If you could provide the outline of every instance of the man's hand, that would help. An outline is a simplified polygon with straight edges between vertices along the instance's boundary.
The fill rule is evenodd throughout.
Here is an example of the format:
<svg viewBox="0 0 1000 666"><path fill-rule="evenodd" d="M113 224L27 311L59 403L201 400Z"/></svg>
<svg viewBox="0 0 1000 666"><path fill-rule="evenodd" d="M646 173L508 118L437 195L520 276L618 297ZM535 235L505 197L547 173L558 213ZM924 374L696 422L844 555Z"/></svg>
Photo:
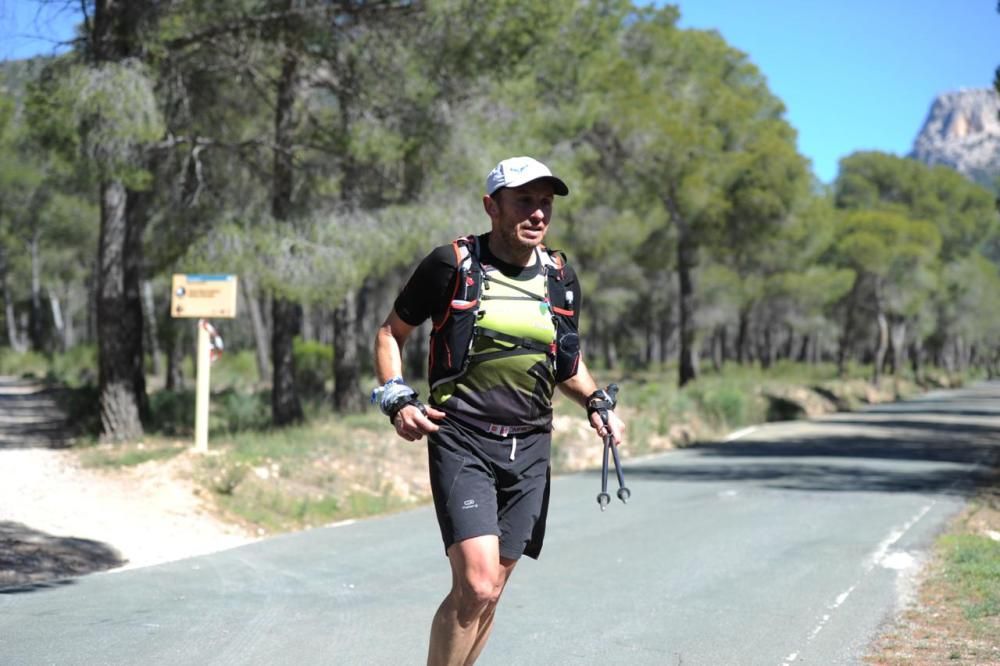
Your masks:
<svg viewBox="0 0 1000 666"><path fill-rule="evenodd" d="M445 418L445 413L430 406L425 405L426 417L417 406L410 404L401 408L393 419L393 424L399 436L409 441L418 441L426 434L436 432L440 427L432 421Z"/></svg>
<svg viewBox="0 0 1000 666"><path fill-rule="evenodd" d="M599 412L593 412L590 416L590 421L592 426L600 437L604 437L607 433L607 429L610 428L610 432L613 436L615 445L619 446L623 444L626 427L625 423L619 418L615 412L611 410L607 410L608 425L606 427Z"/></svg>

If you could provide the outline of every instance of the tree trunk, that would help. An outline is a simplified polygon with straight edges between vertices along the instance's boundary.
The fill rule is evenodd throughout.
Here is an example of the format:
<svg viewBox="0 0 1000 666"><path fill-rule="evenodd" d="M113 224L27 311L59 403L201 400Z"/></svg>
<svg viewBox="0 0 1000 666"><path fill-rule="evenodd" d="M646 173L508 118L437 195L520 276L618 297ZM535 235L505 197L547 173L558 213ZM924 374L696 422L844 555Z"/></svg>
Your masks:
<svg viewBox="0 0 1000 666"><path fill-rule="evenodd" d="M101 222L97 274L97 327L99 366L100 406L103 438L114 441L135 440L143 436L142 419L147 410L142 352L142 316L139 283L142 256L141 245L145 213L140 204L137 210L130 210L130 195L118 175L103 172L100 187ZM134 55L140 21L149 8L143 3L126 3L119 0L98 0L94 3L88 43L91 57L98 63L118 62Z"/></svg>
<svg viewBox="0 0 1000 666"><path fill-rule="evenodd" d="M674 332L674 327L673 322L670 316L670 308L664 307L657 319L658 351L656 361L661 364L666 363L670 357L671 338Z"/></svg>
<svg viewBox="0 0 1000 666"><path fill-rule="evenodd" d="M923 347L914 341L909 344L909 352L911 364L911 368L914 376L914 381L920 384L923 380L923 371L924 351Z"/></svg>
<svg viewBox="0 0 1000 666"><path fill-rule="evenodd" d="M807 363L810 357L810 346L813 339L813 335L809 333L805 333L802 337L796 357L796 361L799 363Z"/></svg>
<svg viewBox="0 0 1000 666"><path fill-rule="evenodd" d="M716 373L721 373L724 364L725 344L726 329L724 325L718 325L713 332L711 344L711 354L713 369Z"/></svg>
<svg viewBox="0 0 1000 666"><path fill-rule="evenodd" d="M71 347L67 343L65 322L63 317L62 308L59 298L50 292L49 295L50 316L52 317L53 329L58 346L59 351L64 352Z"/></svg>
<svg viewBox="0 0 1000 666"><path fill-rule="evenodd" d="M272 351L273 374L272 383L272 422L278 426L302 421L303 414L296 388L294 363L293 340L299 329L300 307L280 296L275 296L272 303ZM275 113L275 145L273 153L272 213L276 220L287 222L292 218L292 202L294 171L293 136L294 121L293 115L298 62L290 52L285 56L277 86Z"/></svg>
<svg viewBox="0 0 1000 666"><path fill-rule="evenodd" d="M269 336L257 292L256 285L249 276L241 276L239 283L242 296L250 316L252 333L255 347L255 355L259 378L263 383L270 375L270 359L268 345Z"/></svg>
<svg viewBox="0 0 1000 666"><path fill-rule="evenodd" d="M301 310L296 303L280 297L274 297L272 305L273 328L272 337L273 382L272 387L272 420L276 427L301 422L304 416L296 388L293 343L295 335L299 332Z"/></svg>
<svg viewBox="0 0 1000 666"><path fill-rule="evenodd" d="M39 255L39 237L37 229L29 242L30 268L31 277L30 284L31 288L29 326L29 336L32 349L38 352L47 352L47 347L44 326L44 317L42 305L41 282L40 274L41 266Z"/></svg>
<svg viewBox="0 0 1000 666"><path fill-rule="evenodd" d="M601 355L605 369L610 370L615 369L618 365L619 360L617 347L615 339L613 325L602 319L598 330L600 334L598 337L601 351Z"/></svg>
<svg viewBox="0 0 1000 666"><path fill-rule="evenodd" d="M886 316L879 306L876 316L877 331L878 331L877 345L874 354L872 383L877 387L880 381L889 340L888 325Z"/></svg>
<svg viewBox="0 0 1000 666"><path fill-rule="evenodd" d="M143 238L148 216L148 206L151 196L150 192L139 192L126 190L126 231L123 282L125 298L125 316L121 324L127 335L127 350L132 368L133 390L139 410L140 420L145 423L150 420L150 409L146 388L146 374L144 348L144 324L145 318L142 301L142 287L144 255Z"/></svg>
<svg viewBox="0 0 1000 666"><path fill-rule="evenodd" d="M645 365L648 367L654 363L658 355L659 338L656 332L656 324L654 316L648 316L643 323L644 337L644 353L643 357ZM652 313L647 311L646 315L652 315Z"/></svg>
<svg viewBox="0 0 1000 666"><path fill-rule="evenodd" d="M308 303L303 303L301 304L303 311L300 338L304 341L315 341L316 339L314 327L312 319L313 315L313 310Z"/></svg>
<svg viewBox="0 0 1000 666"><path fill-rule="evenodd" d="M749 361L749 338L750 316L752 306L748 305L740 308L738 319L738 326L736 346L737 363L742 365Z"/></svg>
<svg viewBox="0 0 1000 666"><path fill-rule="evenodd" d="M182 391L185 386L183 367L186 333L191 324L191 320L168 317L165 321L163 336L166 349L167 365L165 383L165 388L170 391ZM169 301L165 304L169 309Z"/></svg>
<svg viewBox="0 0 1000 666"><path fill-rule="evenodd" d="M696 332L694 319L696 310L694 277L693 273L697 263L697 248L688 224L676 218L678 233L677 267L679 282L679 304L678 309L679 317L680 343L678 385L683 386L697 377L697 351L695 347Z"/></svg>
<svg viewBox="0 0 1000 666"><path fill-rule="evenodd" d="M125 272L125 255L128 244L126 189L120 181L109 179L100 184L101 216L99 254L97 321L99 358L100 407L103 439L114 441L134 441L142 438L143 432L140 414L140 404L135 391L135 381L133 347L136 334L141 335L141 324L139 330L132 329L133 318L129 316Z"/></svg>
<svg viewBox="0 0 1000 666"><path fill-rule="evenodd" d="M769 322L764 329L762 344L760 351L760 357L762 368L766 370L772 367L776 356L777 343L773 329L773 325Z"/></svg>
<svg viewBox="0 0 1000 666"><path fill-rule="evenodd" d="M360 384L360 370L358 320L358 299L356 290L348 290L343 301L334 311L334 383L333 406L340 413L356 413L364 410L364 397Z"/></svg>
<svg viewBox="0 0 1000 666"><path fill-rule="evenodd" d="M905 337L907 325L905 318L896 316L892 318L890 326L890 339L892 351L892 360L893 372L897 377L901 374L904 363L905 351Z"/></svg>
<svg viewBox="0 0 1000 666"><path fill-rule="evenodd" d="M785 344L781 354L781 358L790 360L793 357L795 345L796 335L794 328L791 324L786 324L786 329L787 335Z"/></svg>
<svg viewBox="0 0 1000 666"><path fill-rule="evenodd" d="M967 354L966 345L964 339L961 335L956 335L954 339L954 354L955 358L954 367L957 372L964 372L967 367Z"/></svg>
<svg viewBox="0 0 1000 666"><path fill-rule="evenodd" d="M163 373L162 353L156 317L155 303L152 284L149 280L141 280L143 313L145 326L145 341L151 357L153 374L158 377Z"/></svg>
<svg viewBox="0 0 1000 666"><path fill-rule="evenodd" d="M4 310L8 343L12 350L19 353L27 352L27 344L22 339L18 331L14 299L9 287L8 274L7 252L5 247L0 247L0 282L2 282L2 288L4 304Z"/></svg>
<svg viewBox="0 0 1000 666"><path fill-rule="evenodd" d="M859 275L856 278L847 302L845 320L839 345L837 355L837 373L839 377L844 377L846 373L846 366L852 347L856 315L857 300L861 287L861 279Z"/></svg>

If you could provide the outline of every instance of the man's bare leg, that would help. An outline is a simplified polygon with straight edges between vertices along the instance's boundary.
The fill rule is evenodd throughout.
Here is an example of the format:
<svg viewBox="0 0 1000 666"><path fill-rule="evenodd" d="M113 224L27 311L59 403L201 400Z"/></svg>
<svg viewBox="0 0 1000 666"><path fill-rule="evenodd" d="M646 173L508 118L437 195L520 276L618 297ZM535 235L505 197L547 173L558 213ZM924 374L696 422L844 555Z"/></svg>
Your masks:
<svg viewBox="0 0 1000 666"><path fill-rule="evenodd" d="M428 661L428 666L458 666L474 663L491 632L497 601L517 560L500 559L498 538L493 534L465 540L452 545L448 550L452 573L452 589L437 610L432 623Z"/></svg>
<svg viewBox="0 0 1000 666"><path fill-rule="evenodd" d="M486 609L480 617L479 624L479 630L475 641L465 664L472 664L477 660L479 655L484 647L491 632L499 598L514 567L517 564L517 560L511 560L501 557L500 560L502 578L496 601L489 604Z"/></svg>

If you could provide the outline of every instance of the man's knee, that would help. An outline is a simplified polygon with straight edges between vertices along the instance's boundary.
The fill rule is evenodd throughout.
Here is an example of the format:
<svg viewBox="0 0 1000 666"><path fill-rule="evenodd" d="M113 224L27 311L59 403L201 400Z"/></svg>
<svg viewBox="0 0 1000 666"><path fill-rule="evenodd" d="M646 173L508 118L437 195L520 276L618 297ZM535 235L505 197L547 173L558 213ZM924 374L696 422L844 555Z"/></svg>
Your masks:
<svg viewBox="0 0 1000 666"><path fill-rule="evenodd" d="M502 571L498 566L495 570L491 569L469 572L459 581L457 592L460 615L477 614L488 607L497 603L503 586Z"/></svg>
<svg viewBox="0 0 1000 666"><path fill-rule="evenodd" d="M499 553L498 537L491 535L481 537L476 537L454 544L449 550L453 574L453 588L451 594L460 621L464 624L480 617L483 613L496 605L508 577L517 561L503 559Z"/></svg>

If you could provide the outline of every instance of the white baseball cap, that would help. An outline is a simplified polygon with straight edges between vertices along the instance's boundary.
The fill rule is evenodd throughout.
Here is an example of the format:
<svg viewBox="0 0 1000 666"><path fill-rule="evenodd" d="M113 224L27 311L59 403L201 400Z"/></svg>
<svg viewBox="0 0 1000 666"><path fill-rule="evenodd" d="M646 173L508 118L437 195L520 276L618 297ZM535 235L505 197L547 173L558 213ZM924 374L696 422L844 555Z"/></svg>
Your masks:
<svg viewBox="0 0 1000 666"><path fill-rule="evenodd" d="M569 191L565 183L560 179L552 174L548 167L533 158L525 156L507 158L500 162L488 175L486 181L486 191L489 196L499 189L505 187L517 187L538 179L547 179L553 184L555 194L563 196L567 195Z"/></svg>

